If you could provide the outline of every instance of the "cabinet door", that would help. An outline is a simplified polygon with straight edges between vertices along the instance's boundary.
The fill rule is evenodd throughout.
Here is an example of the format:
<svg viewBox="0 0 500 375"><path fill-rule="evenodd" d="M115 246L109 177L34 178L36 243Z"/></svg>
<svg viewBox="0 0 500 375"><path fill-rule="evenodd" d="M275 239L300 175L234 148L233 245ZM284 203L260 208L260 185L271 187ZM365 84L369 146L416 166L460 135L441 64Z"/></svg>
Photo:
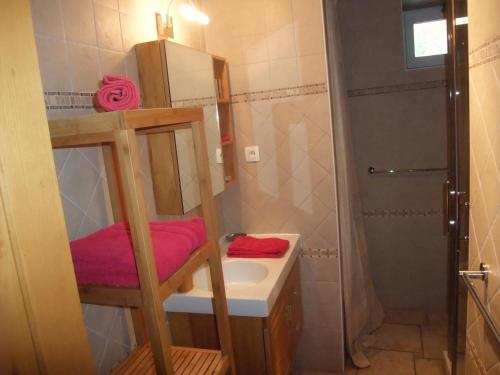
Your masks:
<svg viewBox="0 0 500 375"><path fill-rule="evenodd" d="M292 368L295 352L302 323L302 314L300 292L300 282L298 262L296 262L293 267L269 317L267 321L268 337L268 353L270 365L269 368L270 373L274 375L286 375L290 373Z"/></svg>
<svg viewBox="0 0 500 375"><path fill-rule="evenodd" d="M292 362L290 336L290 316L291 308L290 294L285 290L283 290L268 319L267 334L269 338L269 348L268 352L269 360L269 365L268 367L271 374L276 375L286 375L290 373Z"/></svg>

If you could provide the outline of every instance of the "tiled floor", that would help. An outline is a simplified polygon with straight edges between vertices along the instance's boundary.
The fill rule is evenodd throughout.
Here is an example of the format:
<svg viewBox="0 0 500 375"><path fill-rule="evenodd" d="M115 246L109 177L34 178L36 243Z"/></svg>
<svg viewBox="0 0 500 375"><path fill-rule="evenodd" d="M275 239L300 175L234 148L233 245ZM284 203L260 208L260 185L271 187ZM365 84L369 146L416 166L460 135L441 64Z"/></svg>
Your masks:
<svg viewBox="0 0 500 375"><path fill-rule="evenodd" d="M369 347L367 354L372 365L365 369L355 369L350 367L342 374L351 375L446 375L443 358L443 351L446 350L447 338L446 334L447 324L445 315L431 314L426 314L416 311L387 311L384 323L365 344ZM336 373L305 372L300 375L341 375Z"/></svg>

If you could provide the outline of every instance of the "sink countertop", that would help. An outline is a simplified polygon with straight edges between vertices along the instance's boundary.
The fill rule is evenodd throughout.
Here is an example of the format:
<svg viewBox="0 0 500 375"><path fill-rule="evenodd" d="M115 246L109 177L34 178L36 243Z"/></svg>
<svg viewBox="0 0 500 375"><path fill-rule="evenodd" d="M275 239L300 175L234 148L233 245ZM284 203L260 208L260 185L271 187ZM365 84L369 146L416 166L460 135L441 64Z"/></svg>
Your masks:
<svg viewBox="0 0 500 375"><path fill-rule="evenodd" d="M226 284L226 294L229 315L243 316L264 317L268 316L300 251L300 234L274 234L248 234L255 237L275 237L289 240L290 244L289 249L282 258L230 258L226 256L227 250L230 243L226 242L223 236L219 242L223 265L236 262L241 263L256 263L265 267L268 272L264 279L254 284ZM199 277L194 276L194 288L186 293L174 293L164 303L164 310L171 312L183 312L213 314L212 301L212 293L199 283ZM203 273L207 271L208 267L196 272Z"/></svg>

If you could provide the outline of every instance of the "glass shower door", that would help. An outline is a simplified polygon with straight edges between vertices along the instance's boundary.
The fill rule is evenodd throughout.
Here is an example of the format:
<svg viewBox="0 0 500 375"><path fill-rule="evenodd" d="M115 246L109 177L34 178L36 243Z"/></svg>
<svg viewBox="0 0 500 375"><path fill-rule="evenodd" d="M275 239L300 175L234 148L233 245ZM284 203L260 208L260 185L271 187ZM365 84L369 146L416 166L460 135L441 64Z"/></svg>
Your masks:
<svg viewBox="0 0 500 375"><path fill-rule="evenodd" d="M469 224L468 220L469 194L469 105L468 46L467 0L447 0L446 6L447 14L449 50L447 69L448 69L448 92L449 96L448 109L448 181L444 190L445 212L444 211L445 229L448 233L448 247L449 261L448 265L449 281L448 303L449 311L449 345L448 357L451 362L453 375L460 375L465 374L464 364L466 323L467 317L467 290L465 286L459 279L458 271L468 269L469 246L468 242Z"/></svg>

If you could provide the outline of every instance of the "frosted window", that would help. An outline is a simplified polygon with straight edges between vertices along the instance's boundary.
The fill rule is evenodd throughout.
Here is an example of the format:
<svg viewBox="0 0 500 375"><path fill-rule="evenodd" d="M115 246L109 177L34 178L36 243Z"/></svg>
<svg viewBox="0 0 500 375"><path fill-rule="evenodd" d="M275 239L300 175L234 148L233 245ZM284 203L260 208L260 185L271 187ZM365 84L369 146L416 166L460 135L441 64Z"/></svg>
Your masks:
<svg viewBox="0 0 500 375"><path fill-rule="evenodd" d="M416 23L413 25L414 33L414 49L415 57L421 57L447 54L447 29L446 20L437 20L435 21Z"/></svg>
<svg viewBox="0 0 500 375"><path fill-rule="evenodd" d="M409 69L435 67L444 65L447 52L447 23L444 17L443 6L428 7L403 11L404 27L406 67Z"/></svg>

